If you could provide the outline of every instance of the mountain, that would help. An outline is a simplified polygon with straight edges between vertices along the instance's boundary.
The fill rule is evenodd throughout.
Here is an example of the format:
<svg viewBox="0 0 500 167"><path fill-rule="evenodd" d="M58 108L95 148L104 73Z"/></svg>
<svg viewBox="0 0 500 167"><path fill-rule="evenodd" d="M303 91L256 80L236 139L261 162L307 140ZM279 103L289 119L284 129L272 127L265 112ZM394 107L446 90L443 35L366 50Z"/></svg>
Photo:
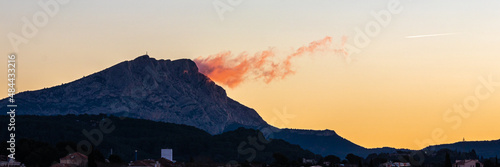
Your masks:
<svg viewBox="0 0 500 167"><path fill-rule="evenodd" d="M494 157L500 155L500 140L493 140L491 141L466 141L448 144L435 145L424 148L423 150L436 150L447 149L454 150L462 152L468 152L474 149L478 156L484 156L485 158Z"/></svg>
<svg viewBox="0 0 500 167"><path fill-rule="evenodd" d="M268 125L255 110L247 107L228 97L224 89L213 82L207 77L199 72L195 63L187 58L173 61L167 60L157 60L145 55L130 61L122 62L104 70L82 78L75 81L50 88L34 91L30 91L19 93L15 97L18 108L18 114L43 115L88 114L97 114L102 113L120 115L136 118L195 126L212 134L222 133L226 127L233 126L255 128ZM8 100L2 99L0 109L5 109Z"/></svg>
<svg viewBox="0 0 500 167"><path fill-rule="evenodd" d="M317 130L279 129L267 124L256 111L228 97L224 89L217 85L206 76L199 72L195 63L190 59L170 60L157 60L144 55L130 61L125 61L103 70L72 82L49 88L33 91L28 91L20 93L15 96L18 114L23 115L62 115L73 114L77 115L86 114L97 115L101 113L155 121L189 125L203 130L212 135L235 130L241 127L262 130L267 138L281 139L300 146L315 153L325 155L333 154L342 158L350 152L364 157L371 153L388 152L397 152L394 148L386 148L367 149L341 137L332 130ZM6 111L7 98L0 101L0 110Z"/></svg>
<svg viewBox="0 0 500 167"><path fill-rule="evenodd" d="M285 140L293 144L298 144L305 148L309 149L315 153L323 155L336 155L343 158L349 153L353 153L357 155L361 155L366 156L366 148L358 145L338 135L335 131L329 130L312 130L290 129L281 129L272 135L272 137Z"/></svg>
<svg viewBox="0 0 500 167"><path fill-rule="evenodd" d="M228 97L224 89L217 85L206 76L199 72L195 63L190 59L170 60L157 60L144 55L132 60L119 63L111 67L72 82L53 87L40 90L19 93L15 97L18 108L18 114L25 115L41 115L92 114L96 115L101 113L117 115L134 118L189 125L202 129L213 135L227 131L231 131L241 127L256 129L273 129L274 138L289 141L311 151L325 155L330 154L344 155L351 152L361 152L363 148L339 136L333 131L296 130L286 129L280 130L267 124L256 111ZM6 109L7 99L2 99L0 103L0 109Z"/></svg>
<svg viewBox="0 0 500 167"><path fill-rule="evenodd" d="M320 154L324 156L331 155L335 155L342 158L346 157L347 154L351 153L362 157L366 157L370 154L375 153L395 153L398 151L412 151L407 149L398 149L389 147L377 148L371 148L369 149L356 144L342 137L332 130L314 130L292 129L279 129L271 135L272 137L282 139L291 143L300 145L302 147L312 151L317 154Z"/></svg>

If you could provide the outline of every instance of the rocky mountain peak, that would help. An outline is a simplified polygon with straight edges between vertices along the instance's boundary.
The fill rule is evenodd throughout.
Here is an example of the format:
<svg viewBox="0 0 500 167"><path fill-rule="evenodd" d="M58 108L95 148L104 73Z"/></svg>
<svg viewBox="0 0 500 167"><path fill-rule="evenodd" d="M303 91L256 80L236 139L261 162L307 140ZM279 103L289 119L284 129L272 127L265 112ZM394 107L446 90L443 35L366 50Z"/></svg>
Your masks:
<svg viewBox="0 0 500 167"><path fill-rule="evenodd" d="M170 60L159 60L143 55L132 60L119 63L109 68L69 83L41 90L19 93L16 98L20 107L20 114L43 115L88 114L97 114L102 113L120 115L136 118L191 125L202 129L212 134L222 133L229 126L238 126L252 128L268 125L259 115L256 111L241 104L228 97L224 89L213 82L206 76L198 72L198 68L194 62L188 59ZM7 103L5 98L0 103Z"/></svg>

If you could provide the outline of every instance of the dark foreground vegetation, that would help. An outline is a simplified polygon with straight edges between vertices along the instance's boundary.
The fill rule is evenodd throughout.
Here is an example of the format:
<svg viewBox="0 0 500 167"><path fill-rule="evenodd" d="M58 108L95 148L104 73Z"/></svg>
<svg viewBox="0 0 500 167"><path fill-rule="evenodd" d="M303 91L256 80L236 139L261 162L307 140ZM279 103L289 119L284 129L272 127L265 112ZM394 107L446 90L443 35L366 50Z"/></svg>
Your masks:
<svg viewBox="0 0 500 167"><path fill-rule="evenodd" d="M65 156L74 151L84 152L88 156L89 166L124 166L135 159L135 150L137 150L137 159L149 159L160 160L161 149L168 148L173 149L174 159L177 163L164 163L173 166L218 166L230 164L241 166L304 166L317 165L338 167L342 165L352 167L378 167L389 161L396 162L408 162L413 166L438 167L451 167L455 160L472 159L478 159L487 167L500 167L497 157L484 157L477 155L475 150L464 151L452 150L444 148L437 150L428 149L419 151L400 151L389 153L376 153L363 157L348 153L346 157L338 157L334 155L321 156L282 140L276 139L266 140L258 130L241 128L218 135L211 135L204 131L191 126L119 117L101 114L97 115L34 116L16 116L16 160L20 161L28 166L38 166L43 167L58 163L60 158ZM6 150L8 146L6 142L0 142L0 155L6 155L10 152ZM8 116L0 116L0 124L7 124ZM0 139L4 141L9 140L8 133L1 133Z"/></svg>
<svg viewBox="0 0 500 167"><path fill-rule="evenodd" d="M204 131L191 126L112 116L100 114L102 115L75 115L53 116L16 116L16 159L28 165L37 164L44 164L42 166L56 162L62 157L73 151L83 152L98 161L104 160L105 158L114 159L118 162L128 162L135 159L134 153L137 149L137 159L160 159L161 149L168 148L173 149L173 159L180 162L222 163L231 162L251 162L270 163L274 162L273 154L284 155L288 160L298 162L305 158L311 159L318 156L304 149L280 139L266 140L258 130L240 128L232 131L213 136ZM2 142L0 154L7 155L7 143ZM0 119L0 124L7 124L8 117L3 115ZM2 133L0 137L2 141L7 141L9 138L7 133ZM90 152L88 147L92 148Z"/></svg>

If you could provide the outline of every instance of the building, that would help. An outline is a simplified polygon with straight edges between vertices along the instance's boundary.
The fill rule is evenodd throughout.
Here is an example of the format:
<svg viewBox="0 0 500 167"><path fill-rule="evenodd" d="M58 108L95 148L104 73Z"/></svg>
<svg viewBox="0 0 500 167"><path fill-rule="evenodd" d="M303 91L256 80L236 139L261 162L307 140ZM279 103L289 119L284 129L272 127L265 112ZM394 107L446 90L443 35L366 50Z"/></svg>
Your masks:
<svg viewBox="0 0 500 167"><path fill-rule="evenodd" d="M484 167L484 165L480 162L478 161L480 160L456 160L456 161L453 165L453 167Z"/></svg>
<svg viewBox="0 0 500 167"><path fill-rule="evenodd" d="M128 167L162 167L158 161L150 160L137 160L139 161L135 161L128 164Z"/></svg>
<svg viewBox="0 0 500 167"><path fill-rule="evenodd" d="M68 155L60 159L60 164L72 166L77 167L87 167L88 165L88 157L85 155L81 153L77 152L69 154Z"/></svg>
<svg viewBox="0 0 500 167"><path fill-rule="evenodd" d="M13 159L8 159L10 160L4 160L0 161L0 167L24 167L24 164Z"/></svg>
<svg viewBox="0 0 500 167"><path fill-rule="evenodd" d="M54 164L49 167L73 167L74 165L65 164L57 163L58 164Z"/></svg>
<svg viewBox="0 0 500 167"><path fill-rule="evenodd" d="M337 166L342 167L358 167L358 165L354 164L340 164Z"/></svg>
<svg viewBox="0 0 500 167"><path fill-rule="evenodd" d="M173 162L175 162L173 159L173 153L172 149L161 149L161 158L164 158Z"/></svg>
<svg viewBox="0 0 500 167"><path fill-rule="evenodd" d="M408 162L394 162L391 161L384 163L379 166L383 167L411 167L411 164Z"/></svg>
<svg viewBox="0 0 500 167"><path fill-rule="evenodd" d="M303 158L303 159L302 163L305 164L315 164L318 162L314 159L309 159Z"/></svg>

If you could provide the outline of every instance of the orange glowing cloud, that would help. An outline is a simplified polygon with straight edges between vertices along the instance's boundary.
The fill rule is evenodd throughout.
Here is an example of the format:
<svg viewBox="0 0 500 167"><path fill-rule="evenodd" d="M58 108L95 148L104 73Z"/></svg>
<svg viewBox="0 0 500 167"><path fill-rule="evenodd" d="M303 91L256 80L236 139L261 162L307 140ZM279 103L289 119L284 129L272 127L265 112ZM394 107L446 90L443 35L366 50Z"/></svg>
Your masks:
<svg viewBox="0 0 500 167"><path fill-rule="evenodd" d="M335 54L340 53L345 55L346 53L343 47L346 41L345 37L342 38L340 48L333 48L332 43L332 38L328 36L320 40L311 42L309 45L301 47L286 56L284 60L279 61L273 49L270 49L255 53L254 55L250 56L245 51L236 56L229 51L227 51L205 57L199 57L194 60L198 67L200 72L208 76L212 80L220 84L233 88L237 86L248 79L262 79L266 84L276 79L283 79L287 76L294 73L292 69L292 59L308 54L313 55L317 52L329 52L333 51Z"/></svg>

